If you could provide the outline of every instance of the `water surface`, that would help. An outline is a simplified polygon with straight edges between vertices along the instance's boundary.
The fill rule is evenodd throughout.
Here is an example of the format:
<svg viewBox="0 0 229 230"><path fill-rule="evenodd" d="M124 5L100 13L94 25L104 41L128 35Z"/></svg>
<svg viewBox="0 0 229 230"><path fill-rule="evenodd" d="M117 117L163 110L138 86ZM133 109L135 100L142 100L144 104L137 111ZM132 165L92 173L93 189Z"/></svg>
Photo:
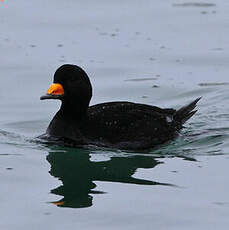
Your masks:
<svg viewBox="0 0 229 230"><path fill-rule="evenodd" d="M227 177L228 173L229 155L228 74L228 14L229 6L227 1L197 1L193 2L169 0L163 1L109 1L100 0L95 3L88 1L64 1L56 0L31 2L23 0L5 1L0 6L1 19L0 48L0 74L1 78L0 91L0 167L1 189L0 228L9 230L20 229L146 229L228 229L229 200L227 192L229 188ZM198 104L198 113L188 122L178 138L151 150L134 152L98 148L76 149L42 144L34 141L34 137L43 133L60 105L58 101L39 101L39 97L44 94L52 81L53 71L64 63L74 63L83 67L89 75L94 87L92 104L116 100L128 100L165 107L177 108L202 95L202 100Z"/></svg>

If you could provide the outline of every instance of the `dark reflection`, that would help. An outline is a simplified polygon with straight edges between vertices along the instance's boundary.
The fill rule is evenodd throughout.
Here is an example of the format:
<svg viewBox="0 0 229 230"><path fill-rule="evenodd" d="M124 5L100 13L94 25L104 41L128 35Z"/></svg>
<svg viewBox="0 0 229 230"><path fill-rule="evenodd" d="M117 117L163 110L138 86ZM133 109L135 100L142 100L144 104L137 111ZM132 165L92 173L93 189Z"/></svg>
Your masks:
<svg viewBox="0 0 229 230"><path fill-rule="evenodd" d="M58 206L63 207L80 208L92 206L92 202L93 198L91 194L101 194L105 192L95 190L96 186L95 181L101 181L118 182L142 185L171 185L148 180L133 178L132 176L138 168L153 168L162 162L159 161L150 156L144 156L138 155L126 157L120 156L111 157L110 160L97 162L91 161L90 151L83 149L65 149L61 152L59 148L57 151L50 151L47 157L47 159L51 166L50 174L53 176L58 178L62 181L63 185L51 190L51 193L63 196L61 200L52 203Z"/></svg>

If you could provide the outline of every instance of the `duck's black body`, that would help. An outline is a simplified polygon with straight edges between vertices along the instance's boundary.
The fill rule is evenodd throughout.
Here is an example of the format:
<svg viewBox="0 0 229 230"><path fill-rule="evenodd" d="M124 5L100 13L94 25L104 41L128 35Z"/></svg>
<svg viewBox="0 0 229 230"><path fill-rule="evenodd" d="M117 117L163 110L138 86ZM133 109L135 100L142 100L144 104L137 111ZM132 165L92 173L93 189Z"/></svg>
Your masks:
<svg viewBox="0 0 229 230"><path fill-rule="evenodd" d="M60 109L51 122L46 132L41 138L58 141L67 145L81 146L84 145L93 145L116 148L123 149L143 149L150 148L163 143L175 137L185 121L189 119L197 110L193 111L200 97L188 105L178 110L170 109L163 109L153 106L128 102L112 102L99 104L88 107L92 94L92 88L89 79L84 71L80 67L73 65L62 65L56 72L54 76L54 85L63 86L63 91L53 90L47 92L49 93L40 99L59 99L63 101Z"/></svg>

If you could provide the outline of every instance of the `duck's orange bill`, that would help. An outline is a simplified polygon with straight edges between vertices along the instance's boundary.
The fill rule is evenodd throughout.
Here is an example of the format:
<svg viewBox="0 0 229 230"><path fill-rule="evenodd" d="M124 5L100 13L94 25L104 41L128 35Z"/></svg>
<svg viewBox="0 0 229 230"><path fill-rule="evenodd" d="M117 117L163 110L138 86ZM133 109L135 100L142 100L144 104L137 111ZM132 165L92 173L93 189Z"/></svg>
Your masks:
<svg viewBox="0 0 229 230"><path fill-rule="evenodd" d="M51 85L47 91L47 94L50 95L64 95L64 89L62 85L58 83L55 83L51 84Z"/></svg>

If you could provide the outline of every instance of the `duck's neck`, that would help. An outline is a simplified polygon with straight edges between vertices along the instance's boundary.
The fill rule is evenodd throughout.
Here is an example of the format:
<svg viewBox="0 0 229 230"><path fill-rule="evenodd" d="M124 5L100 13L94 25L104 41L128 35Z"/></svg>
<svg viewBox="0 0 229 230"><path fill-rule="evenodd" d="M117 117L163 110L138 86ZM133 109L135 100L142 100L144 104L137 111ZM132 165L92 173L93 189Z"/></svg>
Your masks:
<svg viewBox="0 0 229 230"><path fill-rule="evenodd" d="M80 102L72 104L71 102L67 102L63 101L61 105L61 107L58 113L62 118L63 119L67 119L75 121L79 121L86 118L87 117L88 103Z"/></svg>
<svg viewBox="0 0 229 230"><path fill-rule="evenodd" d="M88 105L82 104L78 105L78 104L73 105L66 103L62 103L60 110L57 112L53 119L50 123L48 128L46 132L47 133L54 136L59 136L68 138L72 139L76 138L81 135L80 134L80 127L84 125L83 124L87 118L87 115Z"/></svg>

